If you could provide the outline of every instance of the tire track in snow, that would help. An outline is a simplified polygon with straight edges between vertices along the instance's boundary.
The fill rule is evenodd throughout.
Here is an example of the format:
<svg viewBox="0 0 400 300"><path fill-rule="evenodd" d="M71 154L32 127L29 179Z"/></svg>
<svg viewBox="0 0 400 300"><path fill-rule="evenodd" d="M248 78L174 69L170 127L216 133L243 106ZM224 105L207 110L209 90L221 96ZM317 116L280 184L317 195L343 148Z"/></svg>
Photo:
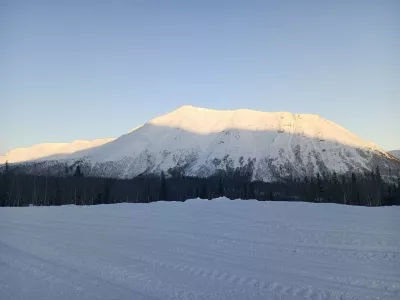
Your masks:
<svg viewBox="0 0 400 300"><path fill-rule="evenodd" d="M84 272L58 263L50 260L45 259L0 242L0 253L13 253L7 260L3 255L0 259L11 268L15 267L28 273L42 281L49 281L53 283L60 284L76 291L80 298L91 299L103 299L105 295L119 295L120 299L155 300L161 300L151 296L115 283L93 274L89 274ZM91 285L95 287L91 289Z"/></svg>
<svg viewBox="0 0 400 300"><path fill-rule="evenodd" d="M343 300L357 299L345 291L341 292L325 289L311 287L313 286L289 285L274 281L270 283L256 278L232 274L226 272L213 269L208 269L200 267L190 266L181 263L173 264L168 263L162 260L145 257L140 257L138 259L157 268L162 268L167 270L170 272L171 270L191 276L196 276L204 278L211 281L221 281L225 284L232 285L236 288L240 288L240 286L246 286L253 290L256 290L256 293L262 296L267 296L271 295L280 297L282 299L289 299L301 297L301 298L313 300L326 299L339 299ZM363 299L381 299L379 295L372 297L365 296ZM335 282L338 287L341 282Z"/></svg>

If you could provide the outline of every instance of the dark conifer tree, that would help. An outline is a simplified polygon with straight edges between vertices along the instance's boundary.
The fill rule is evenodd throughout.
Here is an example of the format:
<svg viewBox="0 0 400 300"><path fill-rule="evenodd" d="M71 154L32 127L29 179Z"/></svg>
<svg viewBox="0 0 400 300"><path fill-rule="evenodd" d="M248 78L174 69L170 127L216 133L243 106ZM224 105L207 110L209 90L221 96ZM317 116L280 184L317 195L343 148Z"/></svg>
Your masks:
<svg viewBox="0 0 400 300"><path fill-rule="evenodd" d="M321 202L323 197L324 189L322 181L320 174L321 173L317 173L317 202Z"/></svg>
<svg viewBox="0 0 400 300"><path fill-rule="evenodd" d="M55 183L55 190L54 205L61 205L63 204L62 193L60 186L59 180L60 179L56 178Z"/></svg>
<svg viewBox="0 0 400 300"><path fill-rule="evenodd" d="M248 187L247 189L248 185L247 182L244 182L244 186L243 199L249 199L248 194Z"/></svg>
<svg viewBox="0 0 400 300"><path fill-rule="evenodd" d="M335 186L336 185L338 184L338 180L337 173L334 171L332 175L332 182Z"/></svg>
<svg viewBox="0 0 400 300"><path fill-rule="evenodd" d="M167 190L166 181L164 173L165 172L161 172L161 183L159 196L159 200L163 200L166 201L167 199Z"/></svg>
<svg viewBox="0 0 400 300"><path fill-rule="evenodd" d="M203 183L200 194L200 198L203 199L208 199L208 192L206 183Z"/></svg>
<svg viewBox="0 0 400 300"><path fill-rule="evenodd" d="M83 177L83 173L81 171L80 165L77 165L76 169L74 173L74 176L77 177Z"/></svg>
<svg viewBox="0 0 400 300"><path fill-rule="evenodd" d="M0 188L0 193L1 191L0 198L0 206L11 206L11 201L10 197L11 189L11 173L8 161L6 161L5 164L3 176Z"/></svg>
<svg viewBox="0 0 400 300"><path fill-rule="evenodd" d="M249 199L255 199L256 195L255 196L255 191L254 182L250 182L249 184L248 191L248 195Z"/></svg>
<svg viewBox="0 0 400 300"><path fill-rule="evenodd" d="M375 205L380 206L382 201L382 178L380 172L379 166L377 164L375 174Z"/></svg>
<svg viewBox="0 0 400 300"><path fill-rule="evenodd" d="M358 189L356 176L354 172L351 175L351 203L349 204L355 205L353 204L358 204Z"/></svg>
<svg viewBox="0 0 400 300"><path fill-rule="evenodd" d="M224 195L224 187L223 183L222 178L219 179L218 188L218 195L219 197L223 197Z"/></svg>
<svg viewBox="0 0 400 300"><path fill-rule="evenodd" d="M339 175L334 173L330 178L316 174L316 177L309 178L297 178L290 176L278 182L271 182L251 181L252 174L230 173L224 173L206 178L188 177L184 175L178 177L174 176L159 178L155 176L144 175L129 179L108 179L83 176L81 167L76 166L69 168L70 172L68 176L64 176L62 164L60 178L49 174L39 175L25 174L19 171L18 166L6 165L0 166L0 205L5 206L52 205L60 205L74 203L78 205L125 202L150 202L160 200L170 200L179 201L199 196L206 199L223 196L233 199L240 198L267 200L281 200L315 201L315 199L357 205L400 205L400 175L398 178L399 182L390 182L382 180L379 168L375 169L367 174L356 173L351 177L341 173L340 178L336 179ZM161 193L166 195L161 197Z"/></svg>
<svg viewBox="0 0 400 300"><path fill-rule="evenodd" d="M342 202L340 203L347 204L348 204L348 197L347 188L346 188L347 186L346 177L345 175L341 175L341 184L342 198Z"/></svg>
<svg viewBox="0 0 400 300"><path fill-rule="evenodd" d="M102 197L103 195L102 203L108 204L111 203L110 194L110 180L108 179L106 179L104 185L104 191Z"/></svg>

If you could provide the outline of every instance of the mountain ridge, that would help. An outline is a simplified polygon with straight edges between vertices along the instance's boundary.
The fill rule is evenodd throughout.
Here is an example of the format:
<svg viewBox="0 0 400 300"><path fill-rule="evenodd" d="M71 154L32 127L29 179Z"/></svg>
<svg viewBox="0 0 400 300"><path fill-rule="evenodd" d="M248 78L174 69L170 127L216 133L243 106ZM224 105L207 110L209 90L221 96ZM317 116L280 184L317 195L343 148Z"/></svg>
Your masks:
<svg viewBox="0 0 400 300"><path fill-rule="evenodd" d="M43 158L47 156L58 154L67 154L86 149L99 146L111 141L115 140L115 138L98 138L100 139L88 140L73 140L72 142L56 143L41 143L26 147L16 148L11 150L0 156L0 163L4 163L7 161L10 163L15 163L33 160Z"/></svg>
<svg viewBox="0 0 400 300"><path fill-rule="evenodd" d="M336 172L341 173L356 171L365 172L373 170L379 164L383 169L398 168L398 162L374 144L363 140L358 136L333 122L312 114L295 114L287 112L263 112L245 109L231 110L214 110L186 105L171 112L155 118L116 139L102 145L65 155L57 155L39 159L34 164L42 169L60 172L67 166L81 165L86 174L95 176L128 178L144 174L158 174L163 171L172 174L178 171L187 175L205 177L222 171L226 173L234 172L251 173L252 178L257 180L272 181L287 176L312 176L318 173ZM32 164L27 164L25 169L29 171Z"/></svg>

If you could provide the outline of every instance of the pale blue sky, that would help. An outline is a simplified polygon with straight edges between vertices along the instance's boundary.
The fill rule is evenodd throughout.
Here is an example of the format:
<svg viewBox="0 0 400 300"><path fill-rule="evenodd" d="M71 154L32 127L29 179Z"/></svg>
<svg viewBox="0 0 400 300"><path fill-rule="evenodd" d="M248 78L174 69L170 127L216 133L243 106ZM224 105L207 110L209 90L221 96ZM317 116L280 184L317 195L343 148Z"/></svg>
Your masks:
<svg viewBox="0 0 400 300"><path fill-rule="evenodd" d="M153 1L36 1L0 0L0 152L41 142L57 142L118 136L154 117L168 112L184 104L217 109L247 108L265 111L288 111L296 113L314 113L331 120L386 149L400 148L400 1L350 1Z"/></svg>

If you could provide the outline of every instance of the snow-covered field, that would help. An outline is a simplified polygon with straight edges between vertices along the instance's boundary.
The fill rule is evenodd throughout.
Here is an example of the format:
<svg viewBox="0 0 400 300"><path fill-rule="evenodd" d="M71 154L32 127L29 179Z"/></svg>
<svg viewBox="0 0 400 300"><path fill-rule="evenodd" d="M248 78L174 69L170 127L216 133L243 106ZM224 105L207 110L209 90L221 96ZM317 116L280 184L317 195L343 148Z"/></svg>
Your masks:
<svg viewBox="0 0 400 300"><path fill-rule="evenodd" d="M56 207L0 208L0 299L32 299L36 300L79 299L301 299L400 299L400 207L371 208L321 204L217 200L191 200L185 203L120 204L85 207L68 206Z"/></svg>

